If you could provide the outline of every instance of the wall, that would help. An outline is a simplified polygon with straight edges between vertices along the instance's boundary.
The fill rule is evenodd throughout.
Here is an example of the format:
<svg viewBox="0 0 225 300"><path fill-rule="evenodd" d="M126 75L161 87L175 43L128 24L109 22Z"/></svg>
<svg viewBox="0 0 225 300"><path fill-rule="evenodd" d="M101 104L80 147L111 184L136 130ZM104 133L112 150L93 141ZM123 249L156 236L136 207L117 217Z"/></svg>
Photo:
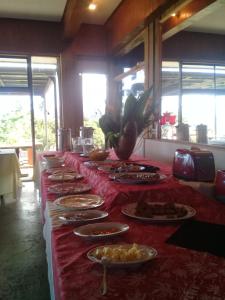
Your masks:
<svg viewBox="0 0 225 300"><path fill-rule="evenodd" d="M207 60L220 61L225 60L225 50L224 52L225 44L225 35L220 35L204 33L199 33L183 31L179 33L168 39L163 42L162 55L164 59L178 59Z"/></svg>
<svg viewBox="0 0 225 300"><path fill-rule="evenodd" d="M79 129L83 124L82 92L82 78L79 74L83 72L107 73L107 68L106 63L107 59L106 52L106 43L104 27L97 25L91 25L83 24L73 41L63 52L61 56L61 70L62 82L61 93L63 117L62 126L72 129L72 136L76 136L79 135Z"/></svg>
<svg viewBox="0 0 225 300"><path fill-rule="evenodd" d="M60 23L53 22L29 21L22 20L4 19L0 19L0 34L1 38L0 45L0 54L16 54L45 55L49 56L54 55L59 55L65 45L62 39L62 27Z"/></svg>
<svg viewBox="0 0 225 300"><path fill-rule="evenodd" d="M109 52L115 52L119 48L123 47L127 43L145 27L147 19L154 11L162 5L166 3L170 5L177 1L169 0L151 0L123 0L117 9L110 18L105 25L107 33L108 40L107 41L107 47Z"/></svg>
<svg viewBox="0 0 225 300"><path fill-rule="evenodd" d="M63 83L62 92L62 103L63 119L62 126L72 129L72 136L79 136L79 129L83 124L83 118L82 95L82 76L80 76L80 73L107 73L107 65L105 59L91 57L85 56L84 57L78 56L74 56L69 53L65 53L61 55L62 77L62 85Z"/></svg>

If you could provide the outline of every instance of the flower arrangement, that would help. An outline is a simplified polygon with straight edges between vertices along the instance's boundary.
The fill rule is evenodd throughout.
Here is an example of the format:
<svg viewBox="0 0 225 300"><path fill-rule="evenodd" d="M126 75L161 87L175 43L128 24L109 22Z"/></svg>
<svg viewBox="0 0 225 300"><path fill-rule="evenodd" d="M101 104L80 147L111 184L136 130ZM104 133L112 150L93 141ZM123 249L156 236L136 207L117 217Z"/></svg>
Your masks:
<svg viewBox="0 0 225 300"><path fill-rule="evenodd" d="M131 93L126 100L123 111L120 115L115 116L109 112L103 115L99 120L99 125L103 132L105 136L106 145L110 147L118 150L122 148L134 148L137 136L141 134L142 131L150 125L153 119L155 106L152 95L153 87L151 87L143 93L137 98Z"/></svg>

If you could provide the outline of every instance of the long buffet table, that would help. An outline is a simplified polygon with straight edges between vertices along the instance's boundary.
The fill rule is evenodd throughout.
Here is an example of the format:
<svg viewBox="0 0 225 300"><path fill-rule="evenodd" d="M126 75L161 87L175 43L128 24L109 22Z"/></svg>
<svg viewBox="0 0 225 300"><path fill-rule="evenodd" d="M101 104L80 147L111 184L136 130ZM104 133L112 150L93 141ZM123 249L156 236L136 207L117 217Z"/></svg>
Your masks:
<svg viewBox="0 0 225 300"><path fill-rule="evenodd" d="M197 212L194 220L225 225L225 205L212 199L207 198L186 185L181 185L171 174L171 168L158 162L148 161L135 156L131 157L132 161L148 164L160 167L160 172L168 176L160 183L149 185L128 185L114 182L108 179L108 175L94 168L90 168L83 163L86 159L81 157L77 154L66 152L64 155L66 164L85 176L81 181L92 185L90 193L102 196L105 202L101 209L106 210L109 214L107 221L114 221L128 224L130 228L128 232L120 236L109 239L95 241L85 240L73 234L74 225L64 225L58 221L59 209L54 205L55 195L48 192L48 188L52 183L48 178L48 174L42 170L41 179L41 187L42 207L45 212L45 218L44 233L46 240L49 269L49 278L51 289L51 298L57 300L118 299L122 300L133 299L141 300L154 299L160 300L175 299L185 300L194 299L203 300L210 299L225 299L225 260L223 256L214 255L204 251L198 251L166 242L172 235L188 221L156 224L133 219L121 214L121 207L127 203L146 200L157 202L176 202L193 207ZM87 257L87 252L94 247L113 243L134 243L147 245L156 249L158 253L156 258L136 268L110 268L107 275L108 291L106 295L102 296L100 290L103 272L102 265L91 262ZM209 229L209 236L215 233ZM189 235L195 234L194 229Z"/></svg>

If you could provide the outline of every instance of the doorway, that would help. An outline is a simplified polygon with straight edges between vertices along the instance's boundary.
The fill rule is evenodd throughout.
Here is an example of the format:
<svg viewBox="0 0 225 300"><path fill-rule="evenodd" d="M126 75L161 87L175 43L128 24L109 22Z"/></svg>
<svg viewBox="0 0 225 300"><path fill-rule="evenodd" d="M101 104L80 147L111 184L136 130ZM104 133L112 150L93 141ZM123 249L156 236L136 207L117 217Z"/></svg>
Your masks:
<svg viewBox="0 0 225 300"><path fill-rule="evenodd" d="M36 152L46 150L56 150L56 135L58 124L58 89L57 85L58 81L57 72L57 58L53 57L18 57L0 56L0 101L1 105L0 116L0 148L11 148L15 149L18 155L22 174L22 180L33 180L33 170L35 162Z"/></svg>
<svg viewBox="0 0 225 300"><path fill-rule="evenodd" d="M104 135L99 125L99 119L105 112L106 101L107 89L107 77L105 74L93 73L82 73L82 88L83 110L83 118L84 126L91 127L95 130L93 135L94 141L94 146L100 148L104 148Z"/></svg>

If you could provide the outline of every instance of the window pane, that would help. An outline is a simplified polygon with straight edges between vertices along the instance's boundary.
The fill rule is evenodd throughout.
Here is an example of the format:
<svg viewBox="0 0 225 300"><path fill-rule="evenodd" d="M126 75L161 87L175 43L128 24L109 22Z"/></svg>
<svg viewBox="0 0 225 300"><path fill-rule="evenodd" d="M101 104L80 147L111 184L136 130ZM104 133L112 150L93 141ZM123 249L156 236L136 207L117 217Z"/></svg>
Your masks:
<svg viewBox="0 0 225 300"><path fill-rule="evenodd" d="M169 61L163 61L162 64L162 95L165 96L171 95L175 95L179 94L179 62Z"/></svg>
<svg viewBox="0 0 225 300"><path fill-rule="evenodd" d="M213 89L214 87L214 66L206 65L185 64L183 64L182 67L182 89Z"/></svg>
<svg viewBox="0 0 225 300"><path fill-rule="evenodd" d="M16 58L0 58L0 88L2 87L6 88L10 87L21 88L28 87L27 70L27 61L26 59Z"/></svg>
<svg viewBox="0 0 225 300"><path fill-rule="evenodd" d="M127 98L130 93L131 93L136 97L138 97L144 90L144 82L145 78L144 74L144 70L140 70L135 73L131 75L126 76L122 81L122 104L124 105ZM126 72L130 70L130 68L124 68L124 72Z"/></svg>
<svg viewBox="0 0 225 300"><path fill-rule="evenodd" d="M98 120L105 112L105 107L107 88L107 78L105 74L87 73L82 73L82 88L83 102L83 106L84 126L90 127L94 128L94 132L93 136L95 145L99 147L103 147L104 143L104 136L99 124Z"/></svg>
<svg viewBox="0 0 225 300"><path fill-rule="evenodd" d="M207 125L208 133L208 138L214 138L215 132L214 128L215 116L215 99L214 95L202 94L184 94L182 98L182 122L190 125L189 131L190 135L190 141L195 142L196 140L196 126L202 124Z"/></svg>
<svg viewBox="0 0 225 300"><path fill-rule="evenodd" d="M177 119L178 113L178 107L179 99L178 95L176 96L163 96L162 99L161 106L161 110L162 114L168 112L172 115L176 115L176 119Z"/></svg>
<svg viewBox="0 0 225 300"><path fill-rule="evenodd" d="M216 134L215 138L221 140L225 140L225 126L224 122L225 106L225 93L224 95L218 96L216 98Z"/></svg>
<svg viewBox="0 0 225 300"><path fill-rule="evenodd" d="M216 85L216 89L225 89L225 66L216 66L215 69Z"/></svg>

